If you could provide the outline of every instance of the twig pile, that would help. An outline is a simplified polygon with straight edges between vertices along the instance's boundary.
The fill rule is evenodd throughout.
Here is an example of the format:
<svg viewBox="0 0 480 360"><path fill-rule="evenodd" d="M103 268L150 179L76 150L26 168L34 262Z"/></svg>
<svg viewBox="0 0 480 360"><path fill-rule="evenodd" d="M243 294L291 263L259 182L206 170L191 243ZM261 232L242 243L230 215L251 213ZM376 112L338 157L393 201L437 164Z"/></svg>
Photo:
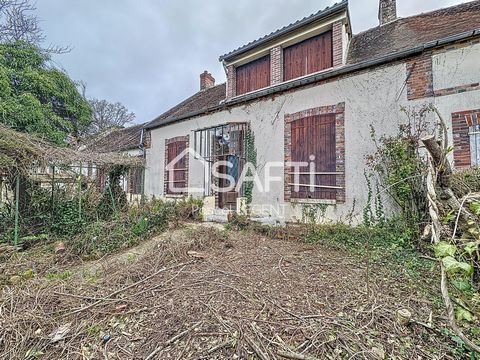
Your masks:
<svg viewBox="0 0 480 360"><path fill-rule="evenodd" d="M364 267L345 253L289 241L274 240L251 234L229 233L208 228L197 228L167 233L147 254L121 262L115 259L106 259L97 269L91 266L78 269L74 278L64 281L48 281L38 277L24 286L4 289L0 302L0 358L5 359L24 359L27 354L44 354L47 359L260 359L382 359L386 356L401 359L455 358L436 326L443 326L443 320L425 292L425 283L421 291L397 269L391 272L375 267L369 272L369 287L372 295L367 295ZM396 311L409 308L417 321L405 327L397 322ZM435 326L423 324L433 311Z"/></svg>

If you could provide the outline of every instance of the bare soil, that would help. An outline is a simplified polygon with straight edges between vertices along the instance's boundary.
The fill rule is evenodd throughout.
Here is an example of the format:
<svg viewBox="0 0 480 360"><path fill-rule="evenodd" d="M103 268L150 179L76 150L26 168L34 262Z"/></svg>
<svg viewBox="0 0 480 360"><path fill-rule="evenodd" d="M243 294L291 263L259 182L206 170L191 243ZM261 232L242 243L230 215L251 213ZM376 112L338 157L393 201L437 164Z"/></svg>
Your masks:
<svg viewBox="0 0 480 360"><path fill-rule="evenodd" d="M404 267L369 265L348 253L322 245L309 245L301 242L266 238L257 234L221 230L214 227L190 225L169 232L127 252L95 262L69 267L65 264L52 265L59 271L70 270L73 275L67 278L45 278L40 272L32 279L15 286L5 286L0 297L0 359L282 359L449 359L458 358L450 348L455 346L443 334L445 320L436 295L435 280L408 276ZM413 321L406 327L397 322L397 310L410 310Z"/></svg>

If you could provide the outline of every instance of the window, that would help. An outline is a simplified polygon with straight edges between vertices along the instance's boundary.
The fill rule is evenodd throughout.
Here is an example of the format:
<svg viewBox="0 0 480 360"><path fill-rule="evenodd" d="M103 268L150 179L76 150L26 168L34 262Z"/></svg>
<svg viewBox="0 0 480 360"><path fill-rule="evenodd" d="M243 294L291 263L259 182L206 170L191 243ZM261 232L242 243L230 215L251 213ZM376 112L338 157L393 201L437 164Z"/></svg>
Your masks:
<svg viewBox="0 0 480 360"><path fill-rule="evenodd" d="M271 70L270 65L270 56L268 55L244 65L240 66L236 68L236 95L240 95L263 88L270 86L270 74Z"/></svg>
<svg viewBox="0 0 480 360"><path fill-rule="evenodd" d="M329 114L325 115L320 115L308 116L291 122L291 162L309 164L301 167L297 166L292 166L290 175L291 198L295 199L316 199L335 200L337 193L336 178L337 174L336 153L336 119L335 114Z"/></svg>
<svg viewBox="0 0 480 360"><path fill-rule="evenodd" d="M185 152L188 146L188 137L180 137L178 138L170 139L166 141L165 156L166 161L165 178L165 193L171 195L183 195L187 194L188 180L187 176L188 172L188 153Z"/></svg>
<svg viewBox="0 0 480 360"><path fill-rule="evenodd" d="M142 194L143 176L143 169L141 168L134 168L129 171L128 182L128 192L132 194L138 195Z"/></svg>
<svg viewBox="0 0 480 360"><path fill-rule="evenodd" d="M471 122L469 122L470 151L471 159L471 167L480 167L480 126L478 116L480 114L471 114Z"/></svg>
<svg viewBox="0 0 480 360"><path fill-rule="evenodd" d="M284 81L286 81L300 77L329 68L333 67L332 33L333 32L329 31L284 49Z"/></svg>
<svg viewBox="0 0 480 360"><path fill-rule="evenodd" d="M453 153L455 168L458 169L466 169L474 167L480 167L480 109L457 112L452 114Z"/></svg>

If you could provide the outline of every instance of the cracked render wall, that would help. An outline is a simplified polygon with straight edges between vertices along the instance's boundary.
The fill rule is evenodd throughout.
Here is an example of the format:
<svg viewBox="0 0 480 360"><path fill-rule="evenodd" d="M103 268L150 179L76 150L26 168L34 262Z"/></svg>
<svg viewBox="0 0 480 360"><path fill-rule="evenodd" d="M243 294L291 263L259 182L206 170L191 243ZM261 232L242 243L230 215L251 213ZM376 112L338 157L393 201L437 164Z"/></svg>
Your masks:
<svg viewBox="0 0 480 360"><path fill-rule="evenodd" d="M373 69L351 76L287 93L235 107L227 111L222 111L152 130L152 145L147 154L146 195L163 196L164 162L164 149L165 139L187 135L193 139L193 132L202 128L234 122L249 122L256 138L257 160L257 170L261 180L265 175L265 165L269 162L284 163L284 119L286 114L291 114L314 108L345 103L345 203L328 205L325 215L327 221L345 221L355 202L356 223L361 221L361 213L367 199L367 188L363 172L368 171L365 161L365 156L374 152L375 147L370 135L372 125L378 136L396 133L400 123L406 122L406 116L400 108L417 109L426 104L434 104L444 116L448 126L451 130L451 113L480 108L480 91L476 90L433 97L416 96L414 100L408 100L409 84L408 80L409 68L406 63L398 63ZM282 221L301 221L303 205L293 205L284 198L284 185L283 181L273 182L268 192L261 192L254 186L252 206L258 215L271 216ZM454 49L444 49L428 55L433 59L435 68L445 69L434 61L444 60L455 65L456 70L462 74L468 73L470 67L476 66L476 62L465 61L464 51L457 52L457 57L445 53ZM204 175L201 162L190 155L189 187L194 188L202 188L204 181ZM435 71L430 75L433 83L448 86L444 71ZM281 167L275 167L269 175L283 180L285 170ZM478 72L467 79L471 81L480 81ZM203 193L191 193L196 197L201 197ZM459 78L451 77L456 86ZM387 208L393 209L385 198ZM429 115L429 120L434 121L433 115ZM454 135L449 131L451 142ZM480 55L480 48L476 54L474 49L475 56ZM281 210L279 215L275 209Z"/></svg>

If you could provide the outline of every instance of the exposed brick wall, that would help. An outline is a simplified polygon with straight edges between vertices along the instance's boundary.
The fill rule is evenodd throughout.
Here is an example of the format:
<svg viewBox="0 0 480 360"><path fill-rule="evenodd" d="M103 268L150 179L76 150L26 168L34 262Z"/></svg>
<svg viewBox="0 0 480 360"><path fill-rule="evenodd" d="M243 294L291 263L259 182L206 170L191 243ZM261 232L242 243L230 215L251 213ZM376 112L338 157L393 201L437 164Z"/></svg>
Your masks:
<svg viewBox="0 0 480 360"><path fill-rule="evenodd" d="M480 90L480 83L474 83L472 84L464 85L451 88L436 90L434 91L434 95L437 96L444 96L454 94L458 94L470 91Z"/></svg>
<svg viewBox="0 0 480 360"><path fill-rule="evenodd" d="M284 68L283 63L283 49L281 46L277 46L273 48L272 48L270 52L271 60L271 85L275 85L280 83L283 82L283 72Z"/></svg>
<svg viewBox="0 0 480 360"><path fill-rule="evenodd" d="M433 87L433 69L431 53L427 53L407 61L407 96L408 100L412 100L434 96Z"/></svg>
<svg viewBox="0 0 480 360"><path fill-rule="evenodd" d="M342 21L338 21L333 24L332 42L333 40L333 67L343 66L343 23Z"/></svg>
<svg viewBox="0 0 480 360"><path fill-rule="evenodd" d="M236 70L235 66L231 65L230 64L227 68L227 100L236 96Z"/></svg>
<svg viewBox="0 0 480 360"><path fill-rule="evenodd" d="M346 198L345 179L345 103L341 103L334 105L321 107L304 110L293 114L286 114L284 121L284 202L290 202L291 198L291 186L289 184L293 182L288 163L292 162L291 151L291 122L306 117L318 115L335 114L336 128L336 172L343 173L340 175L336 175L336 186L343 188L336 191L336 199L337 203L344 203Z"/></svg>
<svg viewBox="0 0 480 360"><path fill-rule="evenodd" d="M474 125L474 119L473 115L477 115L478 120L480 117L480 109L478 110L472 110L454 113L452 115L452 126L454 149L454 164L456 169L466 169L471 167L470 134L469 136L470 126Z"/></svg>
<svg viewBox="0 0 480 360"><path fill-rule="evenodd" d="M183 136L167 139L165 140L164 157L164 162L165 166L164 171L164 196L175 196L188 195L188 193L178 193L178 195L170 194L167 193L168 187L168 171L165 169L168 164L168 145L175 142L184 141L186 142L186 149L190 148L189 147L189 135L185 135L187 136ZM189 170L189 154L186 154L186 160L185 181L188 188Z"/></svg>

